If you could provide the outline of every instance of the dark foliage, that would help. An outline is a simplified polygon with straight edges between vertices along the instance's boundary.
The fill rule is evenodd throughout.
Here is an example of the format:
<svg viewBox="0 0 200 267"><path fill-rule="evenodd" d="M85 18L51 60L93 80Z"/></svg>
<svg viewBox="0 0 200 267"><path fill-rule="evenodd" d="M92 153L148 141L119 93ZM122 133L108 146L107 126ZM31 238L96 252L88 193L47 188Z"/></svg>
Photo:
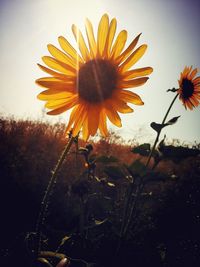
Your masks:
<svg viewBox="0 0 200 267"><path fill-rule="evenodd" d="M137 154L133 154L130 148L118 137L114 135L92 144L93 148L85 166L85 156L76 153L76 146L73 147L59 174L58 181L51 198L43 234L43 250L60 251L71 258L71 266L86 266L85 260L92 266L101 267L141 267L145 266L164 267L170 267L199 266L200 244L200 159L196 152L191 156L186 148L183 155L178 147L168 146L172 152L174 160L168 155L164 162L160 160L156 170L145 172L143 163L149 146L132 149ZM0 235L1 257L0 265L6 267L16 266L25 267L39 266L34 261L33 253L35 238L35 227L40 207L41 200L47 185L52 170L67 140L64 134L64 125L50 125L42 122L22 121L1 118L0 123L0 187L1 221ZM144 178L145 186L137 207L137 211L127 236L122 238L119 245L119 233L125 200L132 177L137 180L142 174ZM138 151L142 148L146 151L140 157ZM90 165L94 168L92 172L88 172ZM59 261L55 259L51 262L55 265ZM78 145L85 147L84 143L80 141ZM163 150L163 155L167 152Z"/></svg>

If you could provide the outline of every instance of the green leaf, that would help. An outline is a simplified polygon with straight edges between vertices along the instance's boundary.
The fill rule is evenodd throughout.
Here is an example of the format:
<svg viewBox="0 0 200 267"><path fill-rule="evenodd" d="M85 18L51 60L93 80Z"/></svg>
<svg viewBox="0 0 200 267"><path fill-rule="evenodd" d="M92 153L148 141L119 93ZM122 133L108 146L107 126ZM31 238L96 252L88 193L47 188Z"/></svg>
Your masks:
<svg viewBox="0 0 200 267"><path fill-rule="evenodd" d="M166 125L171 125L175 124L178 120L180 116L176 116L178 117L174 117L167 122Z"/></svg>
<svg viewBox="0 0 200 267"><path fill-rule="evenodd" d="M139 160L134 161L128 168L130 169L132 175L135 176L143 176L146 172L146 166Z"/></svg>
<svg viewBox="0 0 200 267"><path fill-rule="evenodd" d="M178 117L174 117L167 122L168 123L161 124L154 122L153 121L150 125L155 131L159 133L163 128L169 125L172 125L176 123L180 116L176 116Z"/></svg>
<svg viewBox="0 0 200 267"><path fill-rule="evenodd" d="M133 148L131 151L132 153L139 154L143 156L148 156L150 152L150 145L149 143L145 143L143 144Z"/></svg>
<svg viewBox="0 0 200 267"><path fill-rule="evenodd" d="M177 92L178 90L179 89L171 88L173 89L168 89L167 92Z"/></svg>
<svg viewBox="0 0 200 267"><path fill-rule="evenodd" d="M104 171L110 178L116 180L122 178L124 178L126 176L121 167L120 166L116 166L112 165L113 166L105 166Z"/></svg>

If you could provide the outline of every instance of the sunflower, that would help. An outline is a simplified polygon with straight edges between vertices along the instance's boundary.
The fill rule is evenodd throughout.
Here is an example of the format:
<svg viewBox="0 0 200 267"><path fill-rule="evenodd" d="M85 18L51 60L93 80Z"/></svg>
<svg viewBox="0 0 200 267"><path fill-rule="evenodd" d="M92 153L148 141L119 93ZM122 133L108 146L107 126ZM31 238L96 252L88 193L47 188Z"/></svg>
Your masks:
<svg viewBox="0 0 200 267"><path fill-rule="evenodd" d="M127 38L127 31L123 30L115 37L117 22L114 17L110 22L108 15L104 14L101 19L98 26L97 38L95 38L92 23L87 18L85 25L88 44L87 46L81 31L74 25L72 25L72 31L76 40L80 53L61 35L58 39L62 51L51 44L47 46L51 56L45 56L41 59L48 67L38 64L41 69L51 76L37 79L35 83L47 89L38 95L39 100L46 101L45 107L51 110L46 114L53 115L60 114L72 108L66 131L73 129L72 135L75 136L82 130L83 139L87 140L90 135L94 136L98 129L103 136L107 136L107 118L116 126L121 127L121 120L118 113L130 113L134 110L126 104L131 103L137 105L143 105L143 102L137 94L126 89L143 85L148 80L147 76L154 70L150 67L130 69L143 55L148 47L144 44L134 50L139 40L140 34L134 39L126 49L124 49Z"/></svg>
<svg viewBox="0 0 200 267"><path fill-rule="evenodd" d="M200 76L195 78L196 75L198 71L197 68L193 69L192 70L192 65L189 69L189 67L185 67L183 71L180 76L178 93L179 94L179 98L182 102L186 109L188 108L191 110L199 105L200 95Z"/></svg>

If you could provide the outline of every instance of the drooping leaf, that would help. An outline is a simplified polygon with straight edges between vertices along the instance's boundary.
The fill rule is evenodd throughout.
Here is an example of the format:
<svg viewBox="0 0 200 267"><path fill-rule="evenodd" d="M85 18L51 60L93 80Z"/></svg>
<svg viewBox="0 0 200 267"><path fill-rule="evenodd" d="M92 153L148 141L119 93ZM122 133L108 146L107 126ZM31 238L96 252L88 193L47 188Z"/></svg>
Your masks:
<svg viewBox="0 0 200 267"><path fill-rule="evenodd" d="M160 132L162 128L163 128L167 125L163 124L161 124L154 122L152 122L150 125L152 129L154 129L156 132Z"/></svg>

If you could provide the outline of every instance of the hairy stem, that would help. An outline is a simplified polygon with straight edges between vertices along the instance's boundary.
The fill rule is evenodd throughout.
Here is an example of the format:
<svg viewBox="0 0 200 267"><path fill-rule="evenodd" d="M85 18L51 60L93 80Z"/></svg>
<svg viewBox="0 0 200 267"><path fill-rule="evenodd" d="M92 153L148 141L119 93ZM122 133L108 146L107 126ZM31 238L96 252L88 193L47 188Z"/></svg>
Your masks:
<svg viewBox="0 0 200 267"><path fill-rule="evenodd" d="M35 252L37 258L41 250L41 229L45 222L46 216L47 211L48 207L49 200L53 190L55 183L56 185L57 177L58 173L62 164L74 141L74 137L71 137L65 147L61 155L58 160L56 165L53 171L52 170L52 175L49 182L42 201L41 203L41 207L37 223L36 228L36 247Z"/></svg>

